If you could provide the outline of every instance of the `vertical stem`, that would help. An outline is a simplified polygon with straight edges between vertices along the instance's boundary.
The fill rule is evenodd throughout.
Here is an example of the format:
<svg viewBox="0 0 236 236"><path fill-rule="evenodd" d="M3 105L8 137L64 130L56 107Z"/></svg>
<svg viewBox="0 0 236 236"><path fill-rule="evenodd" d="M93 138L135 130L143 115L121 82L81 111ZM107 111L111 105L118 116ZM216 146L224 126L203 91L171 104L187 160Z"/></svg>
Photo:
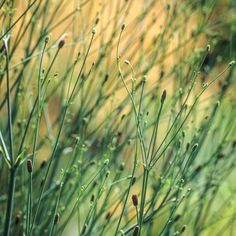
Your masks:
<svg viewBox="0 0 236 236"><path fill-rule="evenodd" d="M8 196L6 214L4 229L4 236L8 236L10 233L10 229L12 214L14 206L14 201L15 181L15 174L16 170L14 166L14 162L13 141L12 121L11 106L11 101L10 86L9 65L9 56L7 42L8 38L4 38L3 42L4 42L6 61L6 68L7 88L7 100L8 120L9 135L10 151L10 176L8 188Z"/></svg>
<svg viewBox="0 0 236 236"><path fill-rule="evenodd" d="M11 165L13 166L14 161L13 152L13 139L12 122L11 104L10 83L9 68L9 56L7 42L8 39L5 39L3 40L5 49L6 63L6 72L7 96L7 102L8 120L8 127L9 137L10 151L10 155Z"/></svg>
<svg viewBox="0 0 236 236"><path fill-rule="evenodd" d="M10 171L10 178L8 188L8 195L7 206L5 222L4 229L4 236L9 236L10 234L10 228L12 215L13 211L14 204L14 200L15 182L15 178L16 170L13 168L11 168Z"/></svg>
<svg viewBox="0 0 236 236"><path fill-rule="evenodd" d="M139 221L139 225L140 229L139 234L141 235L142 226L144 215L145 200L146 198L147 186L149 174L149 170L147 166L145 166L144 169L143 182L142 187L141 202L140 206Z"/></svg>

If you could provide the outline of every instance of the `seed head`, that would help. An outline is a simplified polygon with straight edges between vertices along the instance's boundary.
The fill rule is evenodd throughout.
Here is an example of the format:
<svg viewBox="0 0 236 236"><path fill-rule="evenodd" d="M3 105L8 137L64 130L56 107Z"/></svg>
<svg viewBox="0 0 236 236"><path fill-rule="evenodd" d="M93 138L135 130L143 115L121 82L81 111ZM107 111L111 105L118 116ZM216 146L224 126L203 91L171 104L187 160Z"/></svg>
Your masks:
<svg viewBox="0 0 236 236"><path fill-rule="evenodd" d="M124 60L125 64L129 65L130 64L129 60L125 60L125 62Z"/></svg>
<svg viewBox="0 0 236 236"><path fill-rule="evenodd" d="M234 140L232 144L232 148L236 148L236 140Z"/></svg>
<svg viewBox="0 0 236 236"><path fill-rule="evenodd" d="M138 198L136 194L134 195L132 195L132 201L134 206L137 207L138 205Z"/></svg>
<svg viewBox="0 0 236 236"><path fill-rule="evenodd" d="M110 174L110 171L107 171L105 177L108 178Z"/></svg>
<svg viewBox="0 0 236 236"><path fill-rule="evenodd" d="M89 225L85 224L82 230L82 234L81 232L82 235L85 234L88 226Z"/></svg>
<svg viewBox="0 0 236 236"><path fill-rule="evenodd" d="M104 78L104 83L106 83L109 78L109 74L106 74Z"/></svg>
<svg viewBox="0 0 236 236"><path fill-rule="evenodd" d="M166 6L166 10L169 11L170 9L170 4L167 4Z"/></svg>
<svg viewBox="0 0 236 236"><path fill-rule="evenodd" d="M108 165L109 163L109 159L107 159L104 161L104 165Z"/></svg>
<svg viewBox="0 0 236 236"><path fill-rule="evenodd" d="M183 233L186 229L187 226L186 225L182 225L184 226L182 227L180 232Z"/></svg>
<svg viewBox="0 0 236 236"><path fill-rule="evenodd" d="M110 220L111 216L112 216L111 213L112 212L107 212L106 216L105 217L106 220Z"/></svg>
<svg viewBox="0 0 236 236"><path fill-rule="evenodd" d="M173 221L176 222L182 217L180 216L182 215L178 214L174 217Z"/></svg>
<svg viewBox="0 0 236 236"><path fill-rule="evenodd" d="M163 103L165 101L167 93L166 90L164 90L161 97L161 103Z"/></svg>
<svg viewBox="0 0 236 236"><path fill-rule="evenodd" d="M93 160L91 161L90 161L89 165L91 166L97 163L95 162L97 161Z"/></svg>
<svg viewBox="0 0 236 236"><path fill-rule="evenodd" d="M134 176L132 179L132 183L130 184L134 185L136 181L136 177Z"/></svg>
<svg viewBox="0 0 236 236"><path fill-rule="evenodd" d="M64 44L65 46L65 41L66 40L62 39L59 41L58 48L59 49L63 48Z"/></svg>
<svg viewBox="0 0 236 236"><path fill-rule="evenodd" d="M95 23L96 26L98 24L100 20L99 17L97 17Z"/></svg>
<svg viewBox="0 0 236 236"><path fill-rule="evenodd" d="M143 83L146 83L147 81L147 76L145 74L143 77Z"/></svg>
<svg viewBox="0 0 236 236"><path fill-rule="evenodd" d="M123 161L120 165L119 170L122 171L124 170L125 164Z"/></svg>
<svg viewBox="0 0 236 236"><path fill-rule="evenodd" d="M235 61L231 61L229 64L230 67L234 65L235 65Z"/></svg>
<svg viewBox="0 0 236 236"><path fill-rule="evenodd" d="M210 52L211 49L210 44L208 44L206 50L207 48L207 52Z"/></svg>
<svg viewBox="0 0 236 236"><path fill-rule="evenodd" d="M126 114L124 114L121 116L121 120L123 120L125 118Z"/></svg>
<svg viewBox="0 0 236 236"><path fill-rule="evenodd" d="M139 226L137 225L134 230L133 232L133 236L139 236L140 230Z"/></svg>
<svg viewBox="0 0 236 236"><path fill-rule="evenodd" d="M192 148L192 152L194 152L198 147L198 143L197 143L195 144L194 144Z"/></svg>
<svg viewBox="0 0 236 236"><path fill-rule="evenodd" d="M95 195L93 193L90 200L91 203L93 203L95 199Z"/></svg>
<svg viewBox="0 0 236 236"><path fill-rule="evenodd" d="M126 26L123 22L121 29L123 31L125 28Z"/></svg>
<svg viewBox="0 0 236 236"><path fill-rule="evenodd" d="M31 160L29 158L27 161L27 169L29 173L32 173L33 169L33 165Z"/></svg>
<svg viewBox="0 0 236 236"><path fill-rule="evenodd" d="M49 36L46 36L45 40L45 44L47 44L49 42L50 38Z"/></svg>
<svg viewBox="0 0 236 236"><path fill-rule="evenodd" d="M190 150L189 149L190 144L189 141L186 145L186 151Z"/></svg>
<svg viewBox="0 0 236 236"><path fill-rule="evenodd" d="M20 219L20 214L17 214L15 217L15 225L18 225L20 223L21 217Z"/></svg>
<svg viewBox="0 0 236 236"><path fill-rule="evenodd" d="M44 168L46 164L46 160L44 160L41 162L40 169L43 169Z"/></svg>
<svg viewBox="0 0 236 236"><path fill-rule="evenodd" d="M60 222L59 221L60 216L58 212L55 216L54 221L54 225L56 225Z"/></svg>

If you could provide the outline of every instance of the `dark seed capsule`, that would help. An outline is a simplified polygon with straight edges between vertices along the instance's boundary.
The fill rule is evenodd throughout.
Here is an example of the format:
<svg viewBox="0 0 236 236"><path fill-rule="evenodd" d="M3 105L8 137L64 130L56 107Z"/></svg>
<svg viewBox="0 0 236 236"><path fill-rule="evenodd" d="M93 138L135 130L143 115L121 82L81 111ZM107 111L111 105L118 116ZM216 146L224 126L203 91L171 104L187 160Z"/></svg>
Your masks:
<svg viewBox="0 0 236 236"><path fill-rule="evenodd" d="M49 41L49 36L46 36L45 41L46 45Z"/></svg>
<svg viewBox="0 0 236 236"><path fill-rule="evenodd" d="M132 195L132 201L134 206L137 207L138 205L138 198L136 194L134 195Z"/></svg>
<svg viewBox="0 0 236 236"><path fill-rule="evenodd" d="M18 225L20 222L20 215L18 213L15 217L15 225Z"/></svg>
<svg viewBox="0 0 236 236"><path fill-rule="evenodd" d="M200 172L202 169L202 165L198 165L200 166L196 167L196 170L195 168L194 173L196 173L196 174Z"/></svg>
<svg viewBox="0 0 236 236"><path fill-rule="evenodd" d="M186 225L182 225L184 226L182 227L180 232L183 233L186 229L187 226Z"/></svg>
<svg viewBox="0 0 236 236"><path fill-rule="evenodd" d="M186 145L186 152L187 150L188 152L190 145L189 141Z"/></svg>
<svg viewBox="0 0 236 236"><path fill-rule="evenodd" d="M59 219L60 217L58 212L55 216L54 221L54 225L57 225L59 223Z"/></svg>
<svg viewBox="0 0 236 236"><path fill-rule="evenodd" d="M208 53L209 52L210 52L211 49L210 44L208 44L206 49Z"/></svg>
<svg viewBox="0 0 236 236"><path fill-rule="evenodd" d="M112 212L108 212L105 217L106 220L110 220L111 216L112 216L111 213Z"/></svg>
<svg viewBox="0 0 236 236"><path fill-rule="evenodd" d="M91 166L96 164L96 162L97 161L93 160L91 161L90 161L89 165Z"/></svg>
<svg viewBox="0 0 236 236"><path fill-rule="evenodd" d="M65 40L63 39L59 41L58 47L59 49L63 48L63 47L65 44Z"/></svg>
<svg viewBox="0 0 236 236"><path fill-rule="evenodd" d="M85 234L88 226L86 225L88 224L85 224L82 230L82 234Z"/></svg>
<svg viewBox="0 0 236 236"><path fill-rule="evenodd" d="M120 164L119 170L122 171L124 170L125 164L124 162Z"/></svg>
<svg viewBox="0 0 236 236"><path fill-rule="evenodd" d="M193 152L198 148L198 144L196 144L198 143L194 144L192 148L192 152Z"/></svg>
<svg viewBox="0 0 236 236"><path fill-rule="evenodd" d="M176 222L182 217L180 216L182 215L178 214L174 217L173 221Z"/></svg>
<svg viewBox="0 0 236 236"><path fill-rule="evenodd" d="M126 115L124 113L121 117L121 121L122 120L124 119Z"/></svg>
<svg viewBox="0 0 236 236"><path fill-rule="evenodd" d="M43 160L40 166L40 169L43 169L44 168L46 164L46 160Z"/></svg>
<svg viewBox="0 0 236 236"><path fill-rule="evenodd" d="M32 161L29 159L27 161L27 169L29 173L32 173L33 169Z"/></svg>
<svg viewBox="0 0 236 236"><path fill-rule="evenodd" d="M139 226L136 226L133 232L133 236L139 236L140 230Z"/></svg>
<svg viewBox="0 0 236 236"><path fill-rule="evenodd" d="M100 20L99 17L97 17L95 23L96 26L98 24Z"/></svg>
<svg viewBox="0 0 236 236"><path fill-rule="evenodd" d="M165 101L167 93L166 90L164 90L161 97L161 103L163 103Z"/></svg>
<svg viewBox="0 0 236 236"><path fill-rule="evenodd" d="M234 142L233 140L232 147L232 148L236 148L236 139Z"/></svg>
<svg viewBox="0 0 236 236"><path fill-rule="evenodd" d="M231 61L229 64L230 67L235 65L235 61Z"/></svg>
<svg viewBox="0 0 236 236"><path fill-rule="evenodd" d="M93 193L90 200L91 203L94 202L95 196Z"/></svg>
<svg viewBox="0 0 236 236"><path fill-rule="evenodd" d="M132 181L132 185L134 185L136 181L136 177L133 177Z"/></svg>
<svg viewBox="0 0 236 236"><path fill-rule="evenodd" d="M220 159L222 159L226 156L222 153L219 153L217 156L218 161Z"/></svg>
<svg viewBox="0 0 236 236"><path fill-rule="evenodd" d="M160 79L162 79L164 77L165 73L163 70L160 72Z"/></svg>
<svg viewBox="0 0 236 236"><path fill-rule="evenodd" d="M106 83L109 78L109 74L106 74L104 78L103 85Z"/></svg>
<svg viewBox="0 0 236 236"><path fill-rule="evenodd" d="M105 177L108 178L110 174L110 171L107 171Z"/></svg>

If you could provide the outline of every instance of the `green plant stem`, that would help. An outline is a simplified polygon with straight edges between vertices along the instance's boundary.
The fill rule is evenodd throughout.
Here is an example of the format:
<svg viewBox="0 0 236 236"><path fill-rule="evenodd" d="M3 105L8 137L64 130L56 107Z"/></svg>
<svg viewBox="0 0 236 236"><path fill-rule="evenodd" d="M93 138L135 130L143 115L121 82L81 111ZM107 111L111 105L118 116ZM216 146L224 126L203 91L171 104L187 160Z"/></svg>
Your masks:
<svg viewBox="0 0 236 236"><path fill-rule="evenodd" d="M74 86L70 95L67 101L63 112L62 117L61 123L59 128L55 143L49 162L46 172L42 188L40 192L39 200L38 201L35 214L33 218L32 224L30 228L29 235L31 235L35 222L36 218L38 214L39 208L41 204L42 196L44 192L45 187L47 178L48 177L50 168L52 164L52 162L56 153L60 137L64 123L68 108L71 102L73 95L83 71L88 55L94 38L95 33L92 33L92 36L83 62L78 76Z"/></svg>
<svg viewBox="0 0 236 236"><path fill-rule="evenodd" d="M10 169L10 174L8 187L8 191L7 208L5 221L4 232L3 236L9 236L10 234L10 229L12 217L14 205L14 200L15 186L15 182L16 170L13 168Z"/></svg>
<svg viewBox="0 0 236 236"><path fill-rule="evenodd" d="M199 100L202 95L207 89L208 88L217 80L231 67L229 66L227 66L221 73L206 86L205 86L197 96L189 110L183 121L180 125L179 127L170 140L160 153L158 156L158 149L155 153L151 161L153 162L152 164L150 161L150 167L152 168L163 154L169 146L173 141L177 135L181 130L184 125L189 117L193 109ZM157 156L155 159L156 154Z"/></svg>
<svg viewBox="0 0 236 236"><path fill-rule="evenodd" d="M8 128L9 136L10 152L11 166L15 165L14 164L13 146L13 136L12 119L12 115L11 102L10 85L9 67L9 56L7 42L8 39L5 39L3 40L5 49L6 63L6 69L7 87L7 102L8 120Z"/></svg>
<svg viewBox="0 0 236 236"><path fill-rule="evenodd" d="M4 42L6 61L6 66L7 86L7 100L8 120L9 135L10 151L10 173L8 191L8 195L7 206L5 222L4 231L4 236L8 236L10 234L10 230L11 220L14 206L14 202L15 182L15 170L14 163L13 144L13 136L11 107L11 102L10 85L9 66L9 56L8 52L7 39L2 40Z"/></svg>
<svg viewBox="0 0 236 236"><path fill-rule="evenodd" d="M142 224L143 224L144 212L145 203L147 190L148 180L150 170L145 165L144 169L143 178L142 188L141 199L139 215L139 233L141 236Z"/></svg>

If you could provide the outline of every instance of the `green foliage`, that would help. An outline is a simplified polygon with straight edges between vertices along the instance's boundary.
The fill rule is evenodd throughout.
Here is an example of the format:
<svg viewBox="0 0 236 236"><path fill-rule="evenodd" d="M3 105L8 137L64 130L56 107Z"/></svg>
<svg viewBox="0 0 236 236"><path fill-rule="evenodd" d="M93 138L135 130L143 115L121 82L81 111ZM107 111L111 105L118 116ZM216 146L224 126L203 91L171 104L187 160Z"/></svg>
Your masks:
<svg viewBox="0 0 236 236"><path fill-rule="evenodd" d="M93 0L73 1L58 0L4 1L0 3L1 30L0 42L0 235L135 235L235 235L236 189L234 185L236 148L236 126L235 73L236 7L234 1L172 1L168 4L155 0L138 1L102 0L100 4Z"/></svg>

